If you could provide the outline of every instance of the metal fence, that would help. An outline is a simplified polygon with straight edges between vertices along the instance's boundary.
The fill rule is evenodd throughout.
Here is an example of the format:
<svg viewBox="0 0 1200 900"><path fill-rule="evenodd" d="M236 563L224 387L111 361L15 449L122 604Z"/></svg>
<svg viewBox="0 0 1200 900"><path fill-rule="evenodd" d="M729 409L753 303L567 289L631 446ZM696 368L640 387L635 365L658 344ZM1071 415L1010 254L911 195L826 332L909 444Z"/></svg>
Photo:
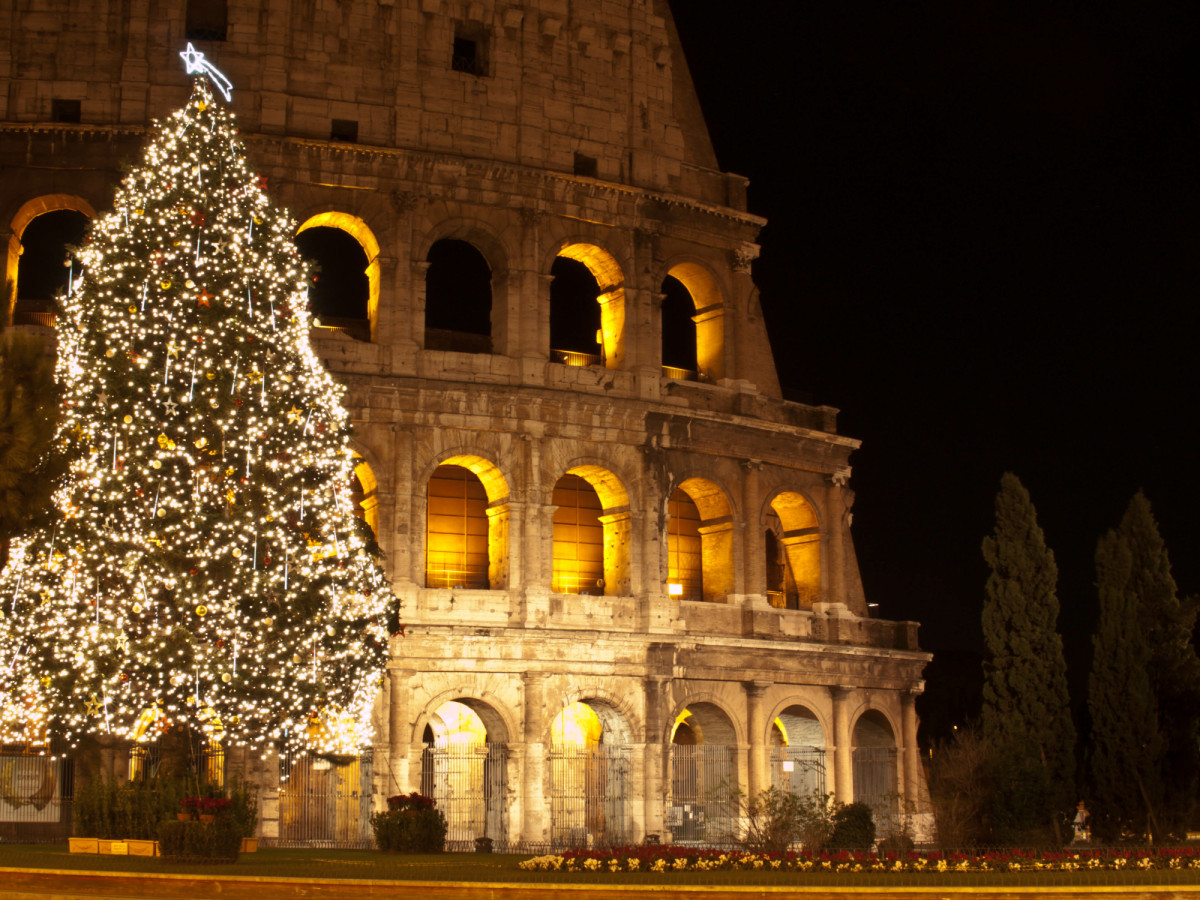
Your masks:
<svg viewBox="0 0 1200 900"><path fill-rule="evenodd" d="M441 746L426 744L422 753L421 792L433 797L446 818L448 826L446 850L473 850L476 837L489 837L498 842L507 840L506 757L502 744L485 743L480 744Z"/></svg>
<svg viewBox="0 0 1200 900"><path fill-rule="evenodd" d="M600 745L589 747L574 745L552 745L548 757L550 769L550 836L552 846L597 847L623 844L629 839L630 829L626 807L632 770L630 747Z"/></svg>
<svg viewBox="0 0 1200 900"><path fill-rule="evenodd" d="M853 752L853 787L854 799L871 807L878 833L882 834L896 822L899 813L898 804L898 752L891 748L855 748Z"/></svg>
<svg viewBox="0 0 1200 900"><path fill-rule="evenodd" d="M0 841L37 843L64 841L71 833L74 786L74 761L62 755L38 755L22 752L0 753Z"/></svg>
<svg viewBox="0 0 1200 900"><path fill-rule="evenodd" d="M672 744L670 753L671 793L667 810L667 824L675 843L729 843L737 839L738 828L738 803L737 756L735 747L722 745L690 745Z"/></svg>
<svg viewBox="0 0 1200 900"><path fill-rule="evenodd" d="M349 848L374 846L369 820L371 812L372 756L369 752L350 758L327 758L306 753L280 759L279 818L279 836L275 843L280 846L312 846Z"/></svg>
<svg viewBox="0 0 1200 900"><path fill-rule="evenodd" d="M802 796L811 795L823 795L826 791L825 751L821 748L809 746L785 746L774 748L770 754L771 785L781 791Z"/></svg>

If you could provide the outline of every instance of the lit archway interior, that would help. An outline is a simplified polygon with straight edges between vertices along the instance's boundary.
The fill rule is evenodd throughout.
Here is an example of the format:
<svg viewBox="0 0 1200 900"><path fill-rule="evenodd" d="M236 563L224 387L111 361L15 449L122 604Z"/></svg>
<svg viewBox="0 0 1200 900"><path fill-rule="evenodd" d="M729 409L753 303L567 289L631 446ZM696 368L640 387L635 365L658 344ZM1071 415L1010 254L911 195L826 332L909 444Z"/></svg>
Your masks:
<svg viewBox="0 0 1200 900"><path fill-rule="evenodd" d="M297 246L307 258L317 258L323 270L312 288L314 311L332 320L343 319L363 319L369 324L369 337L374 335L377 327L380 284L380 246L372 231L363 219L344 212L329 211L312 216L297 229ZM337 235L323 229L331 229L344 234L356 243L362 255L353 252L353 247ZM314 229L322 229L304 239L305 233ZM360 279L365 275L365 295Z"/></svg>
<svg viewBox="0 0 1200 900"><path fill-rule="evenodd" d="M609 471L597 466L585 465L572 468L556 482L552 498L554 509L552 590L557 593L626 596L630 593L630 520L628 495L620 481Z"/></svg>
<svg viewBox="0 0 1200 900"><path fill-rule="evenodd" d="M768 598L773 605L783 608L809 609L821 598L820 547L820 530L815 512L804 496L794 492L782 492L773 499L766 520L766 569Z"/></svg>
<svg viewBox="0 0 1200 900"><path fill-rule="evenodd" d="M608 702L594 698L568 703L551 722L549 751L551 842L578 846L599 843L615 843L628 839L629 810L626 805L632 773L632 760L629 747L630 729L623 716Z"/></svg>
<svg viewBox="0 0 1200 900"><path fill-rule="evenodd" d="M696 350L696 325L694 320L695 304L686 287L674 277L667 275L661 286L661 350L664 373L669 377L687 379L695 378L698 370Z"/></svg>
<svg viewBox="0 0 1200 900"><path fill-rule="evenodd" d="M823 730L815 714L804 706L794 705L783 710L771 723L769 736L771 779L773 785L781 790L800 795L823 794L825 790L825 742Z"/></svg>
<svg viewBox="0 0 1200 900"><path fill-rule="evenodd" d="M672 353L687 354L686 339L691 338L694 342L690 355L680 355L686 361L694 358L694 367L703 380L715 381L725 377L724 350L724 297L713 276L707 269L695 263L685 262L671 267L663 286L663 292L671 302L670 310L664 300L663 333L664 365L677 365L667 360L667 347L672 346ZM691 330L678 317L685 313L690 316ZM691 300L691 311L687 310L686 300ZM670 321L667 317L668 310L673 317Z"/></svg>
<svg viewBox="0 0 1200 900"><path fill-rule="evenodd" d="M623 369L625 352L625 296L623 272L614 257L605 250L592 244L578 243L565 246L558 254L559 259L571 260L582 265L595 283L595 294L589 299L591 281L570 273L570 268L557 263L557 270L551 269L560 290L551 285L551 341L564 340L594 323L594 303L599 307L598 340L587 345L594 349L598 343L603 366L612 369ZM576 347L551 347L555 350L576 351ZM573 364L590 364L590 360L581 359ZM570 285L570 293L563 293L562 285ZM566 360L570 365L573 360L569 355Z"/></svg>
<svg viewBox="0 0 1200 900"><path fill-rule="evenodd" d="M352 511L355 516L366 523L375 538L379 536L379 501L377 491L377 480L369 464L360 456L356 454L354 458L355 462L351 484Z"/></svg>
<svg viewBox="0 0 1200 900"><path fill-rule="evenodd" d="M26 301L31 312L49 312L48 302L66 286L72 275L64 264L67 256L66 246L80 244L90 219L95 218L95 210L87 201L73 195L55 194L36 198L24 204L12 218L5 277L11 291L6 298L8 313L12 312L18 301ZM81 267L76 264L72 272L77 277Z"/></svg>
<svg viewBox="0 0 1200 900"><path fill-rule="evenodd" d="M425 349L462 352L489 353L493 350L492 319L492 271L482 253L470 242L454 239L442 239L432 245L427 255L425 307Z"/></svg>
<svg viewBox="0 0 1200 900"><path fill-rule="evenodd" d="M479 456L463 455L448 458L435 470L428 483L427 494L425 583L430 588L503 589L508 585L508 550L510 519L509 491L506 479L495 464Z"/></svg>
<svg viewBox="0 0 1200 900"><path fill-rule="evenodd" d="M734 586L731 508L725 494L715 485L703 478L688 478L669 497L668 514L668 595L678 599L723 602Z"/></svg>
<svg viewBox="0 0 1200 900"><path fill-rule="evenodd" d="M680 711L671 728L670 767L671 794L668 821L674 841L712 841L727 838L736 828L739 787L737 764L737 735L731 720L719 707L707 702L697 702Z"/></svg>
<svg viewBox="0 0 1200 900"><path fill-rule="evenodd" d="M464 850L478 835L487 835L500 840L506 836L506 769L503 745L507 738L507 731L501 717L492 706L477 699L462 697L442 704L428 716L422 735L421 793L434 799L446 818L448 847Z"/></svg>

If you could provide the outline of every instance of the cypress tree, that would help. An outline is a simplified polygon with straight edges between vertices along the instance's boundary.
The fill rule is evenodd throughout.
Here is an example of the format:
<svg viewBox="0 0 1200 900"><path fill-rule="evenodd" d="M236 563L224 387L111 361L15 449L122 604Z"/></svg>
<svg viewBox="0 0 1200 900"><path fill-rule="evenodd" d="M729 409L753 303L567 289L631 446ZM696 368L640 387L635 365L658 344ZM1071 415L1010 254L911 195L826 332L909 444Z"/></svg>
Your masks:
<svg viewBox="0 0 1200 900"><path fill-rule="evenodd" d="M1108 840L1118 839L1123 833L1139 834L1156 829L1154 811L1161 803L1163 791L1158 762L1162 751L1156 702L1147 667L1153 653L1139 613L1139 599L1130 588L1133 558L1125 535L1110 531L1099 543L1096 558L1100 613L1097 631L1093 638L1094 659L1089 681L1088 705L1093 720L1090 748L1090 768L1097 832Z"/></svg>
<svg viewBox="0 0 1200 900"><path fill-rule="evenodd" d="M1140 492L1133 497L1117 531L1131 556L1128 589L1137 606L1136 612L1151 652L1146 666L1158 713L1159 732L1162 742L1159 769L1164 783L1170 785L1159 814L1162 826L1169 831L1186 830L1195 811L1200 770L1200 660L1191 639L1198 611L1194 600L1181 600L1172 574L1168 554L1147 498Z"/></svg>
<svg viewBox="0 0 1200 900"><path fill-rule="evenodd" d="M982 623L988 653L984 663L983 732L1001 762L997 780L995 823L1002 837L1016 837L1051 824L1058 831L1057 815L1073 805L1075 729L1070 714L1062 640L1056 629L1059 607L1056 592L1057 570L1053 554L1047 547L1028 493L1015 474L1005 473L995 502L996 522L994 534L983 541L983 554L992 571L987 581Z"/></svg>

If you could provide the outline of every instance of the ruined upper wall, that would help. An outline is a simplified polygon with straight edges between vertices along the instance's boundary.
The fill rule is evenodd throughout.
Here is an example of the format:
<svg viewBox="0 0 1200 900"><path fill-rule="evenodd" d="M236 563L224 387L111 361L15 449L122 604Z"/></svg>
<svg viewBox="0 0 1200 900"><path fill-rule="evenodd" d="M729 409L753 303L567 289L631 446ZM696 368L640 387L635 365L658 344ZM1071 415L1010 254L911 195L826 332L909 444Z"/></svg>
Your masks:
<svg viewBox="0 0 1200 900"><path fill-rule="evenodd" d="M247 131L329 140L336 120L356 123L358 144L455 154L583 175L593 159L598 179L679 194L715 205L744 209L744 179L720 174L665 0L504 2L495 0L227 0L225 39L193 41L235 84L233 107ZM80 101L82 124L143 124L182 104L190 87L177 55L186 43L189 0L9 0L10 12L0 20L0 121L50 122L54 100ZM474 45L474 59L453 59L457 39L460 49ZM212 3L191 0L192 12Z"/></svg>

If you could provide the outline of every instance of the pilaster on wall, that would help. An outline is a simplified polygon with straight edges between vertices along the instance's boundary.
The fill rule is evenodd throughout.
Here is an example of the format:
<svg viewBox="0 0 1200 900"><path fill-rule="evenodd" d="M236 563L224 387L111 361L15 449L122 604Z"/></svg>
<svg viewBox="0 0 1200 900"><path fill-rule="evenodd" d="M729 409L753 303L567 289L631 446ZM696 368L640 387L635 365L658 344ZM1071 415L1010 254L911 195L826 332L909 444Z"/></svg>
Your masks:
<svg viewBox="0 0 1200 900"><path fill-rule="evenodd" d="M850 723L850 703L854 690L853 686L838 686L829 688L833 706L834 730L834 797L838 803L850 803L853 799L853 756Z"/></svg>
<svg viewBox="0 0 1200 900"><path fill-rule="evenodd" d="M769 786L765 741L766 727L763 704L763 693L774 683L767 681L753 681L744 684L747 706L747 724L749 745L748 754L748 775L749 796L752 801Z"/></svg>
<svg viewBox="0 0 1200 900"><path fill-rule="evenodd" d="M546 840L548 831L544 797L545 755L544 731L546 727L545 716L545 673L526 671L522 677L524 711L523 740L525 749L522 788L524 807L521 823L520 840L534 842Z"/></svg>

